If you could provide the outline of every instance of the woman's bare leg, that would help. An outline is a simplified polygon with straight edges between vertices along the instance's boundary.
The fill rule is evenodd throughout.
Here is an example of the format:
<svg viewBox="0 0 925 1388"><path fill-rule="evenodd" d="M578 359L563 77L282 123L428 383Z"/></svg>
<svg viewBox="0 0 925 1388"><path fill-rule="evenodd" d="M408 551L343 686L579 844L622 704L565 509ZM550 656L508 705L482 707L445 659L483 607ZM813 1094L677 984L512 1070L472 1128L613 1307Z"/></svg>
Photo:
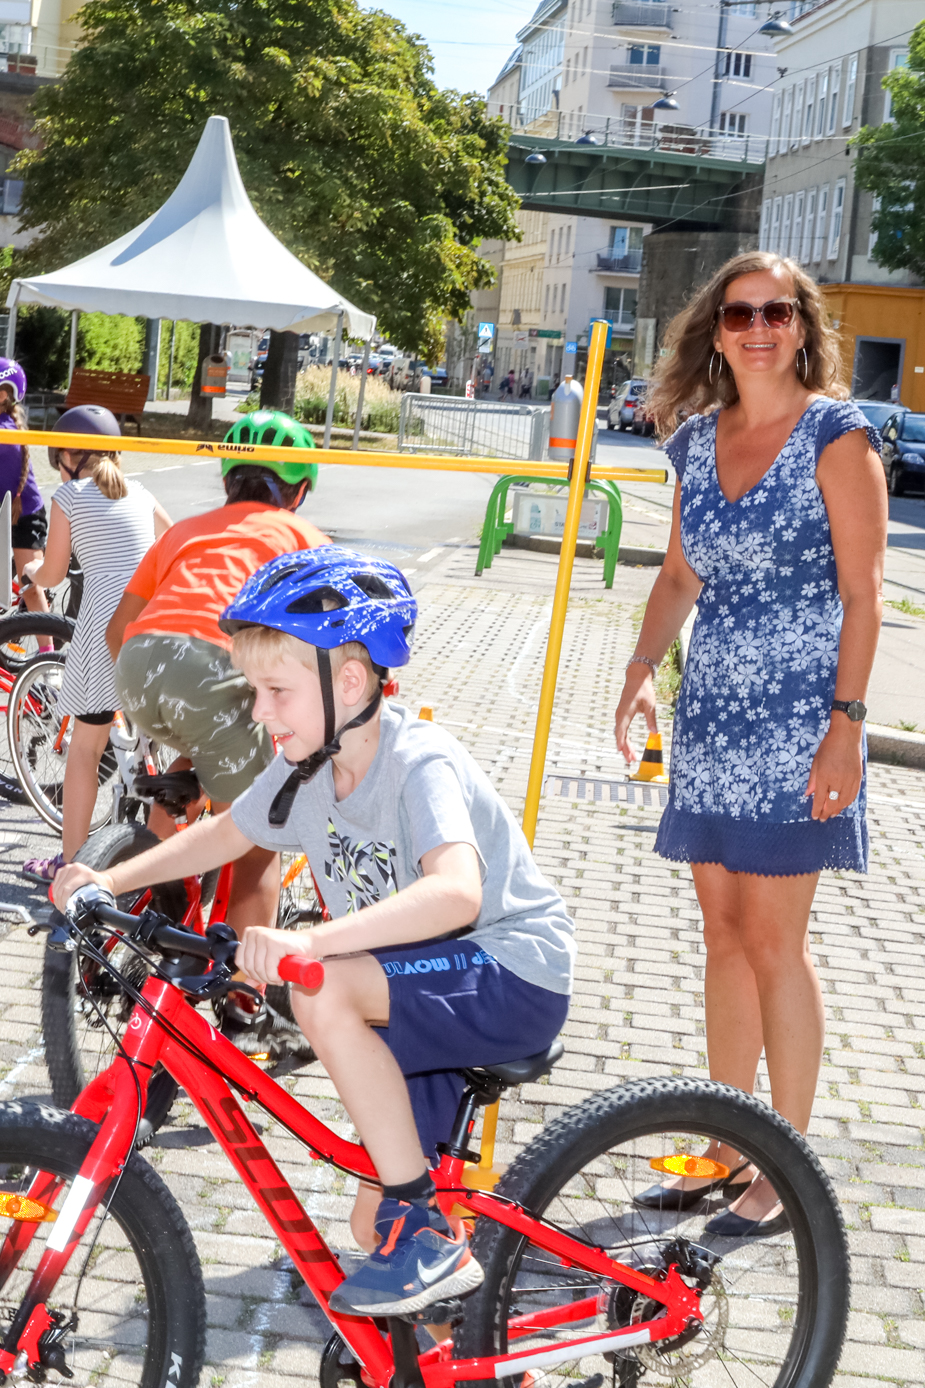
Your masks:
<svg viewBox="0 0 925 1388"><path fill-rule="evenodd" d="M83 723L73 718L63 786L63 811L62 852L66 862L70 862L88 837L99 788L98 772L100 760L108 743L111 722L103 725Z"/></svg>

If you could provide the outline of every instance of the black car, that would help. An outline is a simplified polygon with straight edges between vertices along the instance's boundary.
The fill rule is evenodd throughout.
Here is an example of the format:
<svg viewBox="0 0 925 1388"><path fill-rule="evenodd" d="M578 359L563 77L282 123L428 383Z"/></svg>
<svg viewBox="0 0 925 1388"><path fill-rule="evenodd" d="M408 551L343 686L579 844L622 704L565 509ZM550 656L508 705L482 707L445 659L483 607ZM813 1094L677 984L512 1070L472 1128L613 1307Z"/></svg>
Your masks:
<svg viewBox="0 0 925 1388"><path fill-rule="evenodd" d="M882 431L883 443L882 460L888 483L890 493L895 496L902 496L910 486L919 489L925 486L925 414L905 411L893 415L885 424Z"/></svg>

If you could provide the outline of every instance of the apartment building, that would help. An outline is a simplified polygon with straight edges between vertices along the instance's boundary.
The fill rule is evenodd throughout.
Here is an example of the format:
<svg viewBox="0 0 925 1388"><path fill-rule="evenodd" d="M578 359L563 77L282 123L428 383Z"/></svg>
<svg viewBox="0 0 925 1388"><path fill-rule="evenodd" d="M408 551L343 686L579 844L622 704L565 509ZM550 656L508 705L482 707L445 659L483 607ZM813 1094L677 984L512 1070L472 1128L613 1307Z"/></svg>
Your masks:
<svg viewBox="0 0 925 1388"><path fill-rule="evenodd" d="M854 185L854 156L847 142L863 126L875 126L890 119L890 95L882 87L884 75L907 60L909 35L923 15L919 0L825 0L791 5L792 34L774 39L781 75L775 80L759 244L800 261L826 289L843 343L854 393L869 398L889 398L892 386L901 390L903 402L925 409L925 334L919 351L917 330L912 341L906 328L919 320L923 296L918 279L906 271L886 271L875 259L876 238L872 230L873 196Z"/></svg>
<svg viewBox="0 0 925 1388"><path fill-rule="evenodd" d="M770 124L774 56L767 39L756 33L770 12L767 2L717 6L716 0L700 0L678 6L651 0L544 0L518 35L518 44L488 93L489 112L501 115L516 130L570 141L586 136L612 144L645 145L663 130L665 119L651 105L662 96L673 94L680 109L667 115L673 129L701 138L714 154L743 157L750 143L756 159L762 158ZM525 242L506 244L499 268L501 287L495 362L497 376L529 367L539 383L571 371L582 375L591 319L604 317L614 325L608 370L631 359L643 238L653 228L615 216L611 219L532 213L520 214Z"/></svg>

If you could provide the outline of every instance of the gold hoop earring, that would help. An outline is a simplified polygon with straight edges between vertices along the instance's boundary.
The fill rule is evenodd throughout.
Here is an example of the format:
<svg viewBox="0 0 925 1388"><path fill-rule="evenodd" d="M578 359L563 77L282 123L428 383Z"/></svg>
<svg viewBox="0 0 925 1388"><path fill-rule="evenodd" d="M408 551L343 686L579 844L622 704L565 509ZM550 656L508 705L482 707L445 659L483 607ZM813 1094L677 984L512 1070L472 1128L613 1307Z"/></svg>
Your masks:
<svg viewBox="0 0 925 1388"><path fill-rule="evenodd" d="M722 352L717 353L714 349L711 356L708 373L708 381L710 386L714 385L713 370L715 358L719 355L719 366L716 377L717 383L722 370L724 358Z"/></svg>
<svg viewBox="0 0 925 1388"><path fill-rule="evenodd" d="M798 351L797 358L797 370L800 377L801 381L805 383L808 377L808 355L804 346ZM803 366L802 372L800 372L799 361L799 357L802 352Z"/></svg>

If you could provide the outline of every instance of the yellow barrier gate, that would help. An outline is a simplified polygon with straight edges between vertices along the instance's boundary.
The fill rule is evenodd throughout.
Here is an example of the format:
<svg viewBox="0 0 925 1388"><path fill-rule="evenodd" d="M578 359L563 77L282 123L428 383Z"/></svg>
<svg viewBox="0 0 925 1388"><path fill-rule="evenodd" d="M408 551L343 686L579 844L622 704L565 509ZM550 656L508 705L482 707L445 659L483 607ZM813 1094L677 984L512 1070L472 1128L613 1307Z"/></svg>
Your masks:
<svg viewBox="0 0 925 1388"><path fill-rule="evenodd" d="M596 408L606 340L606 323L596 323L592 331L575 459L570 473L562 463L530 463L531 476L570 484L537 718L523 821L524 834L533 848L566 614L584 490L595 426ZM310 461L323 465L388 467L421 470L508 475L511 459L464 458L434 455L313 449ZM119 439L118 451L193 457L202 461L231 456L253 463L291 460L293 449L200 441L133 437ZM2 442L85 451L92 436L52 431L5 429ZM667 483L666 469L595 466L594 477L607 480Z"/></svg>

